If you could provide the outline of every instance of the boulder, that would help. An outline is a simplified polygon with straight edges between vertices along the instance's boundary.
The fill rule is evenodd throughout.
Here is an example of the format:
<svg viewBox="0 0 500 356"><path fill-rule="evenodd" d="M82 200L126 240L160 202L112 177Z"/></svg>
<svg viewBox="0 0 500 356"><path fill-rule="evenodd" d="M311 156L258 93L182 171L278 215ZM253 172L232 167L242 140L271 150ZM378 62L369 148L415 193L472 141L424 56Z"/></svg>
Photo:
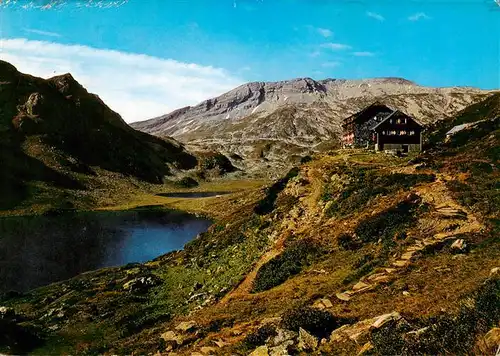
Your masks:
<svg viewBox="0 0 500 356"><path fill-rule="evenodd" d="M305 351L311 351L315 350L318 346L318 339L314 336L309 333L304 329L303 328L299 328L298 348Z"/></svg>
<svg viewBox="0 0 500 356"><path fill-rule="evenodd" d="M336 296L339 300L345 301L349 301L351 298L351 297L348 293L344 292L340 293L337 293Z"/></svg>
<svg viewBox="0 0 500 356"><path fill-rule="evenodd" d="M265 346L260 346L256 348L253 352L248 355L251 356L269 356L268 347L264 345Z"/></svg>
<svg viewBox="0 0 500 356"><path fill-rule="evenodd" d="M288 355L290 354L289 349L290 346L293 346L294 343L293 340L288 340L277 346L271 347L269 350L269 355L272 356L283 356Z"/></svg>
<svg viewBox="0 0 500 356"><path fill-rule="evenodd" d="M492 349L495 348L500 348L500 328L498 327L492 329L485 335L484 340L487 347Z"/></svg>
<svg viewBox="0 0 500 356"><path fill-rule="evenodd" d="M355 291L358 291L363 290L369 287L370 287L370 285L366 283L360 281L354 285L352 289Z"/></svg>
<svg viewBox="0 0 500 356"><path fill-rule="evenodd" d="M196 326L196 322L192 321L184 321L186 322L182 322L175 327L176 330L183 332L192 332L195 330Z"/></svg>
<svg viewBox="0 0 500 356"><path fill-rule="evenodd" d="M364 355L370 351L374 348L373 344L371 342L366 342L358 353L358 355Z"/></svg>
<svg viewBox="0 0 500 356"><path fill-rule="evenodd" d="M328 299L327 298L323 298L315 301L313 305L313 308L320 309L320 310L332 308L333 306L332 302Z"/></svg>
<svg viewBox="0 0 500 356"><path fill-rule="evenodd" d="M201 353L205 354L206 355L211 355L215 354L216 350L214 347L205 347L207 346L200 348Z"/></svg>
<svg viewBox="0 0 500 356"><path fill-rule="evenodd" d="M280 328L276 330L277 334L272 340L272 345L276 346L281 345L296 338L298 336L296 332L283 329ZM293 345L293 340L292 343Z"/></svg>
<svg viewBox="0 0 500 356"><path fill-rule="evenodd" d="M464 239L458 239L454 241L450 247L450 248L456 252L462 252L466 250L467 246L467 245Z"/></svg>
<svg viewBox="0 0 500 356"><path fill-rule="evenodd" d="M123 286L123 288L133 293L146 293L150 289L158 285L162 282L160 278L154 275L149 275L151 276L146 276L133 279L127 282Z"/></svg>
<svg viewBox="0 0 500 356"><path fill-rule="evenodd" d="M490 277L496 276L500 276L500 267L495 267L490 270Z"/></svg>
<svg viewBox="0 0 500 356"><path fill-rule="evenodd" d="M161 337L166 343L172 346L176 347L182 345L184 341L184 337L181 335L176 334L175 332L170 330L162 334Z"/></svg>
<svg viewBox="0 0 500 356"><path fill-rule="evenodd" d="M376 320L372 325L373 328L379 328L388 322L393 320L397 320L401 319L401 315L397 312L391 312L393 313L386 314L379 316Z"/></svg>

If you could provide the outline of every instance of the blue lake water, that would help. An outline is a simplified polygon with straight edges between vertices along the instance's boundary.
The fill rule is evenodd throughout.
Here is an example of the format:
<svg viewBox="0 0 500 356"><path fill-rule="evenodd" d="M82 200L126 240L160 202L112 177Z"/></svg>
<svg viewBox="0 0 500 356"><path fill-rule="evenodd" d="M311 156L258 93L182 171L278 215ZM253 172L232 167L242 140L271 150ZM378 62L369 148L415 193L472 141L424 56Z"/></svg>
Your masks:
<svg viewBox="0 0 500 356"><path fill-rule="evenodd" d="M143 211L76 213L63 214L55 216L40 216L0 218L0 292L11 290L23 291L70 278L84 272L104 267L124 265L133 262L146 262L171 251L182 249L184 245L210 226L212 221L181 212L141 210Z"/></svg>

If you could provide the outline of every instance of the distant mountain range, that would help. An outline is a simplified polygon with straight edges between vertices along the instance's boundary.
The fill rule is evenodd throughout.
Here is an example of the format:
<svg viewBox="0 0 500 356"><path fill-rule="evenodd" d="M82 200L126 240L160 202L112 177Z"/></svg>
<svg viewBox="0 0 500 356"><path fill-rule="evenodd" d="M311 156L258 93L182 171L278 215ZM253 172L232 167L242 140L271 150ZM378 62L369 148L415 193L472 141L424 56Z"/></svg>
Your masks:
<svg viewBox="0 0 500 356"><path fill-rule="evenodd" d="M339 141L340 126L342 119L377 100L408 113L424 123L431 123L453 115L467 106L485 98L490 92L468 87L434 88L420 86L408 80L399 78L382 78L359 80L329 79L318 81L308 78L299 78L291 80L276 82L255 82L242 85L218 97L209 99L193 107L185 107L163 116L131 124L133 128L158 136L171 136L195 150L218 149L230 157L244 158L233 163L249 171L261 172L264 168L281 170L308 153L337 145Z"/></svg>

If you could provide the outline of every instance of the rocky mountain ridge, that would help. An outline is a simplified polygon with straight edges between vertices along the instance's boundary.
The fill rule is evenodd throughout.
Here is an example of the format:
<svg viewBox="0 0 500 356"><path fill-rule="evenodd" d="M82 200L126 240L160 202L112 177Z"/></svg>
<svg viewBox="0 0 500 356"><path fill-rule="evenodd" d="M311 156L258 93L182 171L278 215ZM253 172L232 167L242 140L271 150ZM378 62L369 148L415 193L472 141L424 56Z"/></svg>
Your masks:
<svg viewBox="0 0 500 356"><path fill-rule="evenodd" d="M159 136L166 135L174 137L192 148L201 150L217 148L229 156L236 155L242 157L246 169L258 171L267 166L288 166L281 163L290 161L309 153L338 143L342 119L376 101L380 101L408 113L424 123L430 123L453 115L465 107L486 97L490 92L468 87L434 88L420 86L408 80L400 78L380 78L359 80L329 79L317 81L310 78L298 78L291 80L276 82L253 82L242 85L218 97L209 99L195 106L182 108L169 114L148 120L131 124L136 129Z"/></svg>
<svg viewBox="0 0 500 356"><path fill-rule="evenodd" d="M50 196L54 196L53 188L59 192L64 189L71 191L84 191L93 177L99 176L99 169L124 178L128 177L149 183L162 183L165 176L171 175L176 171L194 168L198 164L196 157L186 151L181 144L169 138L159 138L133 129L126 124L117 112L112 111L97 95L89 93L69 74L58 76L47 80L21 73L9 63L0 60L0 167L0 208L11 209L36 193L51 191Z"/></svg>

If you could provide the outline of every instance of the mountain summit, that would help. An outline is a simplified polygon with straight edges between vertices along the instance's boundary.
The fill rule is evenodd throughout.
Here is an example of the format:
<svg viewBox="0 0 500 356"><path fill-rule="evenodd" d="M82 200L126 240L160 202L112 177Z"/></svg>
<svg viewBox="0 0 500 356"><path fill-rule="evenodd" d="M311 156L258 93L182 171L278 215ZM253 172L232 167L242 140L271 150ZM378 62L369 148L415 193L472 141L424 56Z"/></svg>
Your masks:
<svg viewBox="0 0 500 356"><path fill-rule="evenodd" d="M338 144L341 120L376 101L381 101L405 112L424 123L430 123L452 115L468 105L484 98L487 92L478 89L462 87L442 88L431 88L418 85L411 81L401 78L379 78L354 80L336 79L314 80L310 78L299 78L290 80L275 82L253 82L242 85L218 97L209 99L195 106L182 108L171 113L145 121L133 123L132 127L151 134L171 136L196 149L206 149L215 147L230 156L237 154L258 171L271 160L273 167L280 166L290 156L299 157L320 148Z"/></svg>

